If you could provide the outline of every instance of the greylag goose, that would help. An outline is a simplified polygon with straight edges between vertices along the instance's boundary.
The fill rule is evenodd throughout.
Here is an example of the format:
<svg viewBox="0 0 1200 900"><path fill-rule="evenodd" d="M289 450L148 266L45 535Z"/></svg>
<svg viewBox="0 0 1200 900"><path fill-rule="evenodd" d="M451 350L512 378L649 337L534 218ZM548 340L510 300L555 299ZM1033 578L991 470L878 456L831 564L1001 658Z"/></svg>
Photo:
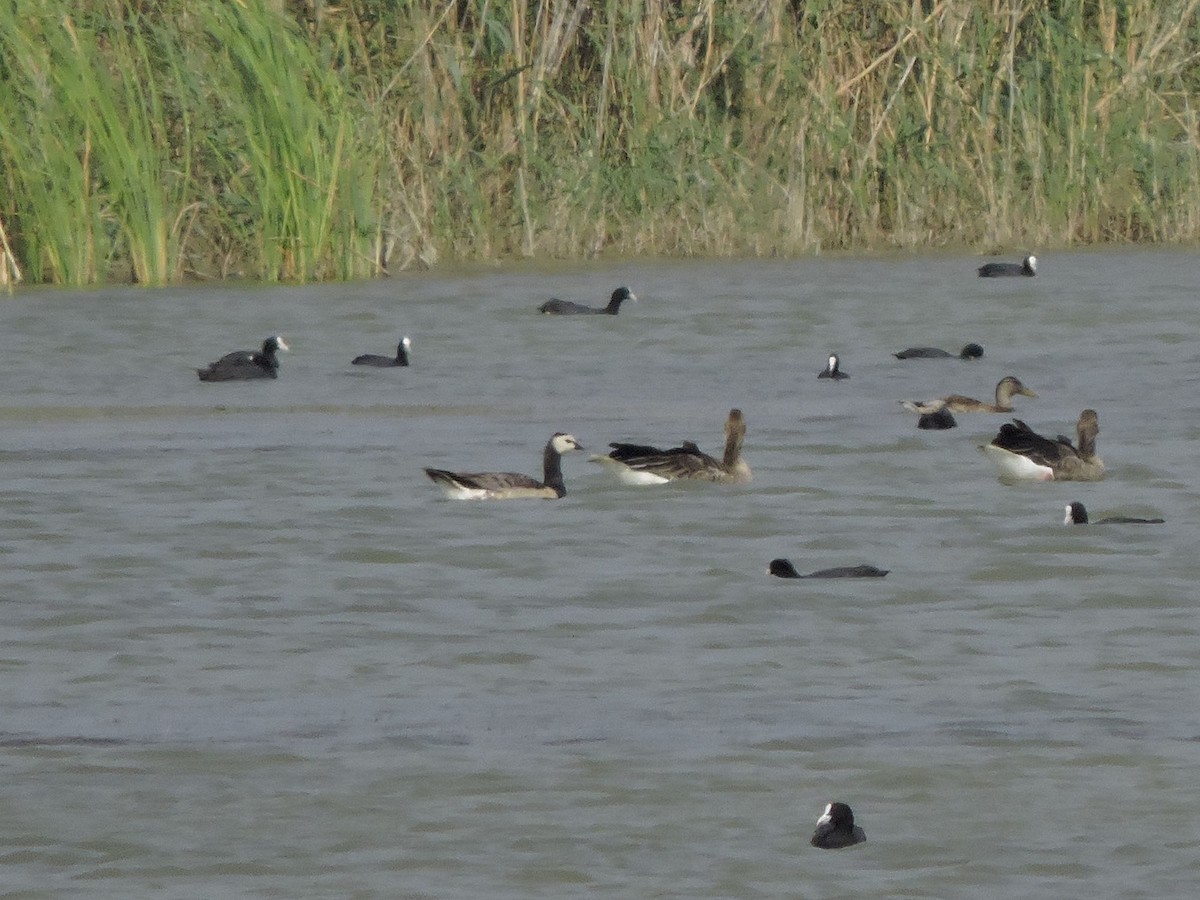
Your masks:
<svg viewBox="0 0 1200 900"><path fill-rule="evenodd" d="M1023 421L1016 419L1001 426L999 433L990 443L979 447L997 466L1002 481L1047 481L1051 480L1098 481L1104 477L1104 464L1096 454L1096 438L1099 430L1098 415L1094 409L1084 409L1080 415L1076 427L1076 443L1061 435L1053 439L1037 434Z"/></svg>
<svg viewBox="0 0 1200 900"><path fill-rule="evenodd" d="M623 483L635 485L659 484L679 480L693 480L732 483L743 483L751 481L751 470L741 456L746 427L741 409L730 409L725 426L725 443L723 457L719 460L700 451L695 443L687 441L678 447L662 450L652 446L613 442L609 445L612 449L607 455L593 455L590 460L609 468Z"/></svg>

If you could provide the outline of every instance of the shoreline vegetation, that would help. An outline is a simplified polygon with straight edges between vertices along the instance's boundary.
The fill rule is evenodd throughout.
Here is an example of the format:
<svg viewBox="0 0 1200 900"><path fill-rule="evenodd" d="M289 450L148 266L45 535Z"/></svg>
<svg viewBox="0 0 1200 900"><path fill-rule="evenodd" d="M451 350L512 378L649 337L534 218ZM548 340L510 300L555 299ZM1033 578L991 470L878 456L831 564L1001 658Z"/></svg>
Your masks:
<svg viewBox="0 0 1200 900"><path fill-rule="evenodd" d="M13 0L0 8L0 284L168 283L230 277L297 282L363 278L451 261L658 256L800 256L826 251L970 247L986 252L1117 242L1195 242L1200 236L1200 0L881 0L875 4L834 0L612 0L597 2L322 0Z"/></svg>

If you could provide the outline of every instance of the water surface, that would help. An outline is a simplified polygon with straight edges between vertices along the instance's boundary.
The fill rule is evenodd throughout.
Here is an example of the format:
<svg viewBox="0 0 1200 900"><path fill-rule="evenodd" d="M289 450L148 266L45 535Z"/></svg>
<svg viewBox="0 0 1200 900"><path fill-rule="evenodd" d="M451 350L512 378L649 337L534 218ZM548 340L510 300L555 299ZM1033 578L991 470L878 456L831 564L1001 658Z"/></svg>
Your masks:
<svg viewBox="0 0 1200 900"><path fill-rule="evenodd" d="M1200 879L1194 783L1200 756L1197 595L1200 495L1195 488L1200 262L1193 252L1110 250L1044 256L1037 279L977 280L971 257L601 265L545 271L514 267L305 288L222 285L159 290L26 291L0 301L3 499L0 509L0 755L7 773L0 791L0 897L1093 897L1189 897ZM562 502L466 503L444 500L420 467L538 471L543 443L561 429L598 451L614 439L718 447L729 407L745 411L752 485L624 488L578 453L563 460L569 494ZM957 430L922 433L897 401L960 393L986 398L1004 374L1016 374L1041 396L1017 399L1019 415L1043 433L1070 433L1082 407L1097 408L1109 478L1100 484L1000 485L977 450L1005 417L960 415ZM194 368L279 331L292 346L276 382L200 384ZM853 805L869 843L838 854L807 846L815 817L834 798ZM789 556L801 570L868 562L892 570L886 580L786 582L764 576L772 557ZM554 294L599 305L622 283L640 296L617 317L549 319L533 311ZM1062 507L1076 498L1093 512L1165 516L1163 527L1063 528ZM890 354L911 345L959 346L983 343L983 360L897 361ZM365 371L348 364L359 352L390 353L403 333L414 338L411 368ZM827 353L840 353L849 381L818 381Z"/></svg>

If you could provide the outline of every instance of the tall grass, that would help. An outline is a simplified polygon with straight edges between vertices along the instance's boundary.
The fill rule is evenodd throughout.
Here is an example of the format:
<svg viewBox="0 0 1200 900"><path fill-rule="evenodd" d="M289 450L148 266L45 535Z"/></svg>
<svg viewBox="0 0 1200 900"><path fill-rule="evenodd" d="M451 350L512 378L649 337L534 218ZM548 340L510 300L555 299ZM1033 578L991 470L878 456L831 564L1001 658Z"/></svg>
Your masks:
<svg viewBox="0 0 1200 900"><path fill-rule="evenodd" d="M1195 241L1200 238L1200 0L888 0L867 4L838 0L592 0L445 0L355 0L337 5L256 0L190 5L177 0L13 0L0 10L0 248L30 280L81 282L128 276L148 282L231 275L270 279L351 278L449 259L650 254L794 255L834 248L962 246L1011 250L1107 241Z"/></svg>
<svg viewBox="0 0 1200 900"><path fill-rule="evenodd" d="M1196 240L1198 131L1191 99L1200 85L1196 1L927 3L749 2L678 4L612 1L607 3L459 4L453 20L433 22L383 3L356 6L375 59L405 61L389 69L392 90L409 100L403 115L380 109L394 136L385 187L411 208L414 184L426 203L425 228L410 227L411 256L582 255L601 253L799 254L829 248L971 245L987 249L1115 240Z"/></svg>
<svg viewBox="0 0 1200 900"><path fill-rule="evenodd" d="M370 214L366 199L373 186L367 168L357 164L357 141L362 141L342 86L317 48L280 26L280 20L236 3L219 3L207 8L205 26L218 68L228 74L225 97L227 127L211 136L208 148L220 171L233 208L226 208L232 231L251 246L260 277L294 279L343 278L374 269L375 252L361 253L371 245ZM343 50L335 43L329 52Z"/></svg>
<svg viewBox="0 0 1200 900"><path fill-rule="evenodd" d="M264 279L352 278L375 272L379 265L373 165L358 156L374 126L363 127L323 51L338 52L331 37L312 42L296 24L259 3L159 4L104 0L86 4L18 1L0 6L0 180L7 189L0 205L12 251L30 280L78 284L124 277L143 283L164 283L195 275L243 275Z"/></svg>
<svg viewBox="0 0 1200 900"><path fill-rule="evenodd" d="M80 284L107 277L108 242L104 221L104 204L93 189L91 144L81 124L72 119L68 103L55 80L58 60L69 55L67 34L48 16L38 16L29 8L14 4L0 5L0 155L0 176L3 180L3 205L0 220L6 222L8 251L19 260L30 281L46 280Z"/></svg>

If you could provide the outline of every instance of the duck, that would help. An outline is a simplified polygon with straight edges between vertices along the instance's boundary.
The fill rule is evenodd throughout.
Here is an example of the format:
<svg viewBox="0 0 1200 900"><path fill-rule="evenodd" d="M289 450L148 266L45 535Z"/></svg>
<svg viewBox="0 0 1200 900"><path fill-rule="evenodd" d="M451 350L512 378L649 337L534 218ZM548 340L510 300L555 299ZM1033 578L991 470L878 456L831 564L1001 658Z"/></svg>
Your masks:
<svg viewBox="0 0 1200 900"><path fill-rule="evenodd" d="M1103 461L1096 455L1096 437L1099 430L1098 415L1094 409L1086 409L1081 412L1076 425L1076 443L1061 435L1051 439L1038 434L1019 418L1002 425L998 435L989 443L978 448L995 463L1003 481L1097 481L1104 478L1105 472Z"/></svg>
<svg viewBox="0 0 1200 900"><path fill-rule="evenodd" d="M593 307L580 304L571 301L553 298L540 305L537 312L546 315L617 315L621 304L626 300L637 301L637 297L628 287L622 286L613 291L606 307Z"/></svg>
<svg viewBox="0 0 1200 900"><path fill-rule="evenodd" d="M624 483L634 485L650 485L682 480L705 481L724 483L746 483L752 480L752 472L741 455L746 429L745 420L741 409L730 409L725 426L725 443L723 455L719 460L702 452L694 442L685 441L680 446L663 450L653 446L614 442L609 444L611 451L607 454L591 456L590 460L607 468Z"/></svg>
<svg viewBox="0 0 1200 900"><path fill-rule="evenodd" d="M840 366L840 358L835 354L831 354L828 358L826 368L819 373L818 377L824 379L829 379L838 380L845 379L850 377L848 373L841 371Z"/></svg>
<svg viewBox="0 0 1200 900"><path fill-rule="evenodd" d="M855 825L853 812L848 804L838 802L828 804L816 823L816 827L810 840L811 846L822 849L842 849L863 843L867 840L864 830L859 826Z"/></svg>
<svg viewBox="0 0 1200 900"><path fill-rule="evenodd" d="M768 574L779 578L847 578L884 577L890 572L871 565L864 565L829 568L815 571L808 574L800 574L789 560L784 558L778 558L771 561L768 568Z"/></svg>
<svg viewBox="0 0 1200 900"><path fill-rule="evenodd" d="M469 500L478 499L561 499L567 495L561 467L561 456L568 452L585 449L572 434L557 431L545 445L543 456L543 476L541 481L521 473L497 472L464 473L432 468L423 468L426 475L445 492L449 498Z"/></svg>
<svg viewBox="0 0 1200 900"><path fill-rule="evenodd" d="M943 349L931 347L912 347L894 354L895 358L903 360L908 359L957 358L968 360L980 359L984 354L984 349L979 343L967 343L957 355Z"/></svg>
<svg viewBox="0 0 1200 900"><path fill-rule="evenodd" d="M1065 507L1064 525L1111 524L1162 524L1166 521L1162 518L1145 518L1118 516L1102 518L1090 523L1088 512L1083 503L1078 501L1073 501Z"/></svg>
<svg viewBox="0 0 1200 900"><path fill-rule="evenodd" d="M400 341L397 349L397 353L395 357L372 354L363 354L356 357L352 360L352 364L374 367L409 367L409 360L408 353L412 345L411 339L406 335Z"/></svg>
<svg viewBox="0 0 1200 900"><path fill-rule="evenodd" d="M917 428L923 430L945 430L957 427L957 422L949 410L944 407L934 412L921 414L918 420Z"/></svg>
<svg viewBox="0 0 1200 900"><path fill-rule="evenodd" d="M241 350L228 353L207 366L196 370L200 381L208 382L259 379L265 378L276 379L279 366L277 355L277 351L287 351L291 349L280 335L274 335L264 340L260 351Z"/></svg>
<svg viewBox="0 0 1200 900"><path fill-rule="evenodd" d="M954 412L1013 412L1012 400L1015 395L1020 395L1037 398L1037 393L1028 388L1016 376L1005 376L996 384L994 404L961 395L951 395L937 400L923 401L900 401L907 410L923 414L934 413L945 408Z"/></svg>
<svg viewBox="0 0 1200 900"><path fill-rule="evenodd" d="M1021 263L1001 262L990 262L978 267L978 277L996 277L1019 276L1031 277L1036 275L1038 259L1033 255L1027 255Z"/></svg>

